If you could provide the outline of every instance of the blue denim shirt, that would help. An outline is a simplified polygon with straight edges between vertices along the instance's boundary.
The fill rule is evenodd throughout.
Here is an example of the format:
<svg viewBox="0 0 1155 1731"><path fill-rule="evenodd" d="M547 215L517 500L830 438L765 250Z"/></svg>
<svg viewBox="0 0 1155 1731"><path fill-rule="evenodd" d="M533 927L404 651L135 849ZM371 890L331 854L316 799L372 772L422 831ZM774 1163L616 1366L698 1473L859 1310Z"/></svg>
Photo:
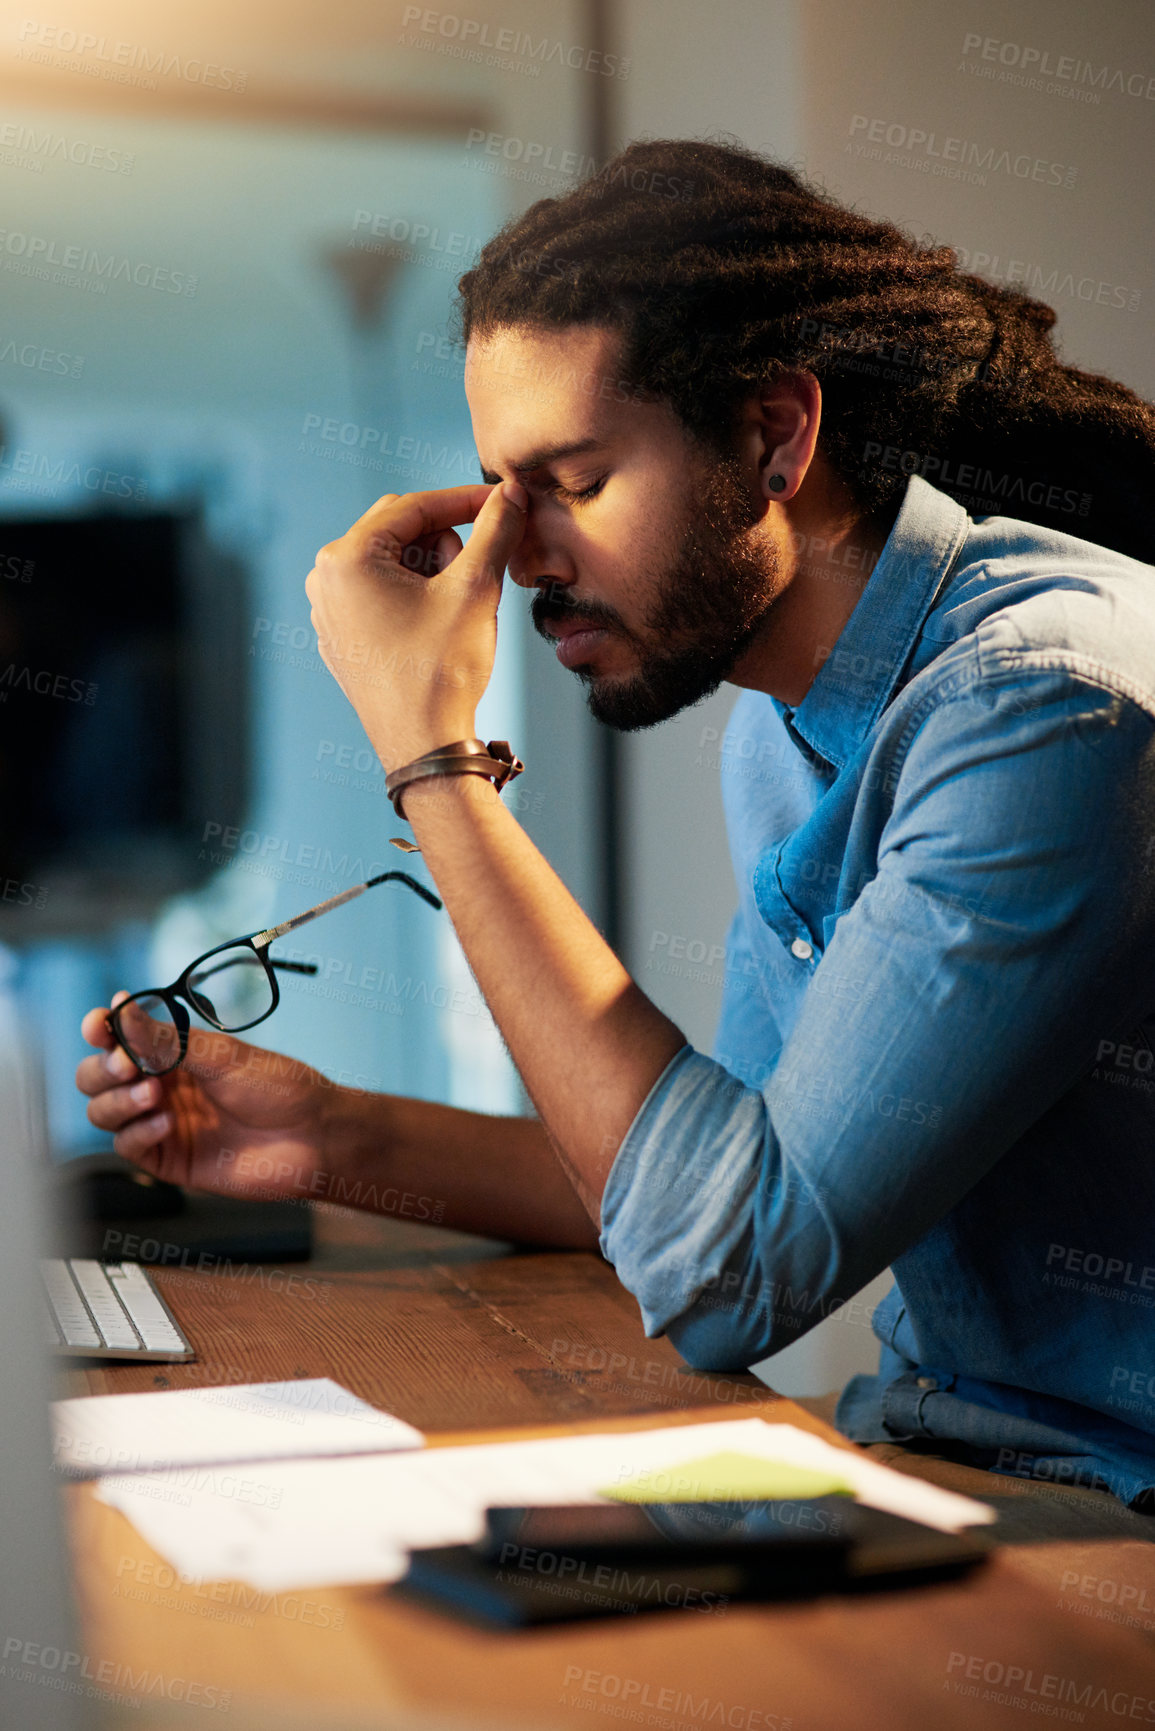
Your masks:
<svg viewBox="0 0 1155 1731"><path fill-rule="evenodd" d="M653 1086L617 1154L603 1198L602 1249L640 1305L648 1334L666 1333L696 1368L742 1368L790 1344L890 1265L897 1281L872 1320L883 1346L879 1376L854 1378L839 1404L838 1425L856 1439L949 1437L998 1471L1106 1486L1129 1502L1155 1482L1155 568L1010 517L973 520L947 496L913 476L888 541L847 623L796 711L756 692L739 697L723 745L721 769L740 903L729 936L724 1000L714 1059L684 1047Z"/></svg>

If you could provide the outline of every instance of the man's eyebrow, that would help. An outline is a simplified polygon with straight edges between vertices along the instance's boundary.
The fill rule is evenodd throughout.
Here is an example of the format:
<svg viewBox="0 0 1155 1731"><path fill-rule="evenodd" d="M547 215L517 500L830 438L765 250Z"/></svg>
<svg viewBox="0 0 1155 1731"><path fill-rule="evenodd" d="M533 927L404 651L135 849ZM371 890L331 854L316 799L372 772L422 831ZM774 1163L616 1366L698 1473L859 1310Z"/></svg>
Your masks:
<svg viewBox="0 0 1155 1731"><path fill-rule="evenodd" d="M528 474L566 457L582 454L601 447L602 441L592 436L580 441L570 441L538 449L511 466L514 474ZM496 484L502 477L493 471L482 468L482 479L489 484Z"/></svg>

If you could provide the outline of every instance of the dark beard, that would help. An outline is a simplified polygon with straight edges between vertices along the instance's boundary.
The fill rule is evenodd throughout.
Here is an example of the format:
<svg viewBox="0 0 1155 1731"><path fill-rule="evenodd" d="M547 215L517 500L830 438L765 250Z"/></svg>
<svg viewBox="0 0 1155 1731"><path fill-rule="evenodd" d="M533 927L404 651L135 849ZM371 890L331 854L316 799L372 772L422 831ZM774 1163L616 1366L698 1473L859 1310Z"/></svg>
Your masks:
<svg viewBox="0 0 1155 1731"><path fill-rule="evenodd" d="M623 732L654 726L711 695L727 677L744 651L750 646L773 600L776 568L768 549L757 549L749 543L748 532L758 519L748 502L733 459L716 460L694 505L679 552L660 582L658 596L640 633L627 632L616 611L601 603L567 602L563 593L544 589L535 597L532 609L534 627L543 635L546 620L576 617L628 637L637 651L641 670L628 680L599 680L586 669L574 670L588 687L587 704L594 719Z"/></svg>

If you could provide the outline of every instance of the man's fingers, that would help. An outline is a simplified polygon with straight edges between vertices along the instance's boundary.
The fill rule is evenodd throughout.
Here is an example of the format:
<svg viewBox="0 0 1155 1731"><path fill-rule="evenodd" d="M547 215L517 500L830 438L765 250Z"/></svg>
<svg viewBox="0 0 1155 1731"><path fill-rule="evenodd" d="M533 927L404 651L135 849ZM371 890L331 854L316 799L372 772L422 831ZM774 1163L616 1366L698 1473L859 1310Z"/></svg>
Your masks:
<svg viewBox="0 0 1155 1731"><path fill-rule="evenodd" d="M509 560L524 532L527 520L528 495L518 482L506 482L494 487L477 516L469 542L463 553L461 563L473 578L486 574L499 586Z"/></svg>
<svg viewBox="0 0 1155 1731"><path fill-rule="evenodd" d="M108 1048L115 1044L115 1038L107 1024L108 1009L101 1007L92 1010L84 1016L81 1026L82 1037L90 1046Z"/></svg>
<svg viewBox="0 0 1155 1731"><path fill-rule="evenodd" d="M139 1077L140 1073L136 1065L115 1039L107 1025L108 1010L98 1008L89 1012L82 1021L81 1030L87 1043L98 1048L99 1052L80 1061L76 1073L76 1086L84 1094L94 1096L122 1083L127 1083Z"/></svg>
<svg viewBox="0 0 1155 1731"><path fill-rule="evenodd" d="M463 542L455 530L449 529L442 532L437 538L435 550L438 572L442 571L463 551Z"/></svg>
<svg viewBox="0 0 1155 1731"><path fill-rule="evenodd" d="M366 537L388 534L404 546L445 529L475 521L494 488L491 484L478 483L461 487L398 495L388 494L374 503L353 526L353 532L364 532Z"/></svg>
<svg viewBox="0 0 1155 1731"><path fill-rule="evenodd" d="M132 1085L111 1088L95 1095L90 1101L86 1111L89 1122L99 1129L118 1132L136 1120L161 1108L163 1096L159 1079L153 1078Z"/></svg>
<svg viewBox="0 0 1155 1731"><path fill-rule="evenodd" d="M114 1138L114 1150L120 1156L146 1165L149 1170L154 1170L153 1164L142 1159L161 1142L172 1131L173 1123L171 1113L164 1111L157 1114L138 1120L117 1133Z"/></svg>
<svg viewBox="0 0 1155 1731"><path fill-rule="evenodd" d="M384 495L351 529L345 543L360 543L360 555L370 564L384 552L404 566L411 564L424 576L436 576L462 554L471 578L487 571L497 584L525 528L528 495L517 481L498 485L482 484L400 496ZM475 525L467 547L452 526L468 523ZM306 595L315 603L315 568L306 581ZM318 553L318 564L329 554L338 554L341 544L335 543ZM432 548L434 557L425 557Z"/></svg>
<svg viewBox="0 0 1155 1731"><path fill-rule="evenodd" d="M78 1066L75 1079L78 1090L88 1096L95 1096L123 1083L133 1080L137 1074L136 1068L118 1048L116 1051L84 1058ZM117 1058L124 1059L124 1066L112 1061Z"/></svg>

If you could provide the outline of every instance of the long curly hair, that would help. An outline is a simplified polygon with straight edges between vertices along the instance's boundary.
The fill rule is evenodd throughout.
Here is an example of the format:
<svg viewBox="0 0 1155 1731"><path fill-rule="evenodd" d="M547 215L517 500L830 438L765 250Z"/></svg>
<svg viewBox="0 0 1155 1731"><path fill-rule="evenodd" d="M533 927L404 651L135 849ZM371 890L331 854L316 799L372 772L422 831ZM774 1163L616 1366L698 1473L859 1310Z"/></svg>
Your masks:
<svg viewBox="0 0 1155 1731"><path fill-rule="evenodd" d="M457 315L463 341L507 327L605 326L621 336L621 382L642 399L667 400L691 435L720 454L728 450L737 404L778 373L806 368L818 378L824 396L820 446L867 516L891 516L909 473L920 473L972 512L1023 517L1155 563L1155 407L1116 381L1063 364L1051 338L1057 315L1048 305L960 270L950 247L921 244L888 222L873 220L826 197L795 174L734 143L657 140L635 143L565 196L541 200L495 235L459 284Z"/></svg>

